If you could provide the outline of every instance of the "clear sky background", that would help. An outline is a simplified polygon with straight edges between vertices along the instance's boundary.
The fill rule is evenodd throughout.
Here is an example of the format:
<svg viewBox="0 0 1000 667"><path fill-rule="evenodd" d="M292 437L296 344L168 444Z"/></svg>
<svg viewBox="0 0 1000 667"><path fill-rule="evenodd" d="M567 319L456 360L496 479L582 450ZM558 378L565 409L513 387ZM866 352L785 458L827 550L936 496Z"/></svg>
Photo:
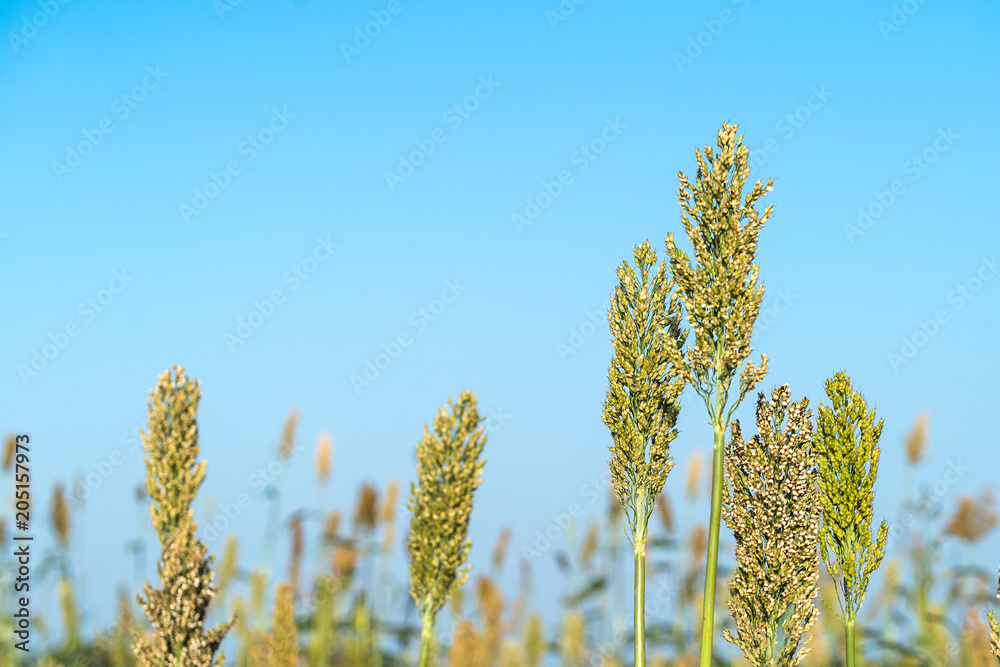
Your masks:
<svg viewBox="0 0 1000 667"><path fill-rule="evenodd" d="M0 284L4 332L0 428L32 435L37 535L51 544L43 519L53 483L92 473L118 450L123 457L74 517L74 568L83 575L88 630L112 619L115 587L132 579L126 543L135 536L134 488L143 478L143 457L122 436L145 423L147 393L163 369L178 363L202 381L201 437L209 472L196 511L254 492L247 478L271 461L288 410L300 410L299 442L306 450L286 471L284 508L316 506L313 447L321 431L331 432L337 449L329 505L350 508L361 483L413 480L414 446L440 406L466 388L476 392L483 412L497 414L486 448L487 463L472 522L474 572L487 567L495 536L509 526L518 552L575 501L592 517L603 511L580 488L604 474L610 437L600 419L611 349L605 311L619 262L647 237L661 253L666 233L681 234L677 171L695 175L694 149L713 143L723 121L737 123L756 159L752 179L774 177L774 215L760 234L759 267L767 291L753 347L771 358L765 392L783 382L818 405L826 377L845 369L885 419L876 514L895 522L904 485L902 441L920 412L931 413L928 463L917 478L931 484L955 461L968 468L946 494L977 493L996 476L1000 233L995 205L1000 97L1000 4L988 1L770 3L720 0L705 3L581 2L477 3L366 0L355 4L301 1L161 4L75 1L64 4L5 2L0 17ZM701 401L688 392L674 453L680 463L712 444ZM229 529L240 537L243 567L258 563L267 502L256 496ZM535 607L555 610L554 548L536 563ZM376 356L403 333L411 343L387 364ZM48 343L66 343L33 375L25 372ZM999 543L994 535L975 555L992 568ZM679 519L685 526L708 518L705 500ZM267 318L250 314L277 290L281 299ZM376 360L384 367L368 386L351 385ZM240 317L261 324L236 344ZM752 399L737 414L752 430ZM666 484L680 494L683 465ZM288 550L285 535L277 548L279 569Z"/></svg>

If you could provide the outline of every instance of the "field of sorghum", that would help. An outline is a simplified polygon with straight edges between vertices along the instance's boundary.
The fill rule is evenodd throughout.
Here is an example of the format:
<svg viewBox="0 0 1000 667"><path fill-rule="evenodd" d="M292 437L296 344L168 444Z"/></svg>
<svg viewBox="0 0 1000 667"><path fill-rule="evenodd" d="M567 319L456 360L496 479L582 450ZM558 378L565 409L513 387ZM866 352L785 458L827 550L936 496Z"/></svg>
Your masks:
<svg viewBox="0 0 1000 667"><path fill-rule="evenodd" d="M612 437L607 511L554 555L565 582L559 618L545 620L533 610L531 566L509 549L510 532L498 535L490 569L470 573L468 527L488 448L474 394L466 391L442 408L417 445L417 468L404 509L399 483L362 487L353 510L284 509L265 524L268 545L291 552L288 572L273 571L271 550L252 569L240 569L239 543L230 537L216 560L199 537L192 504L207 471L198 446L199 384L178 367L163 373L152 390L143 438L148 476L135 501L148 507L161 548L157 578L139 591L120 591L118 622L96 637L81 636L72 565L73 514L61 486L53 490L49 514L56 545L39 574L57 580L60 633L47 633L48 618L33 619L45 656L37 660L17 650L10 615L1 617L2 665L187 665L373 666L418 665L533 667L540 665L877 665L986 667L1000 660L1000 627L987 609L998 595L996 573L965 563L942 564L941 554L950 541L974 546L1000 524L991 493L940 499L929 487L901 508L910 526L903 556L885 556L889 527L872 512L882 451L907 466L918 481L928 444L928 417L920 415L903 445L880 443L883 421L844 371L832 375L818 400L798 399L786 385L756 397L756 434L730 417L767 374L767 359L750 363L750 336L763 296L755 262L757 235L771 213L754 207L773 187L759 182L744 194L748 156L734 125L722 125L715 148L697 152L697 180L680 175L680 205L693 259L666 237L666 260L659 261L649 241L636 246L633 261L622 262L609 311L614 350L603 417ZM702 398L714 434L709 521L679 535L674 509L696 498L703 475L701 458L689 459L682 484L667 481L674 464L670 449L685 387ZM317 484L329 484L333 445L321 438L314 453ZM409 559L409 582L399 582L388 570L390 555L404 545ZM293 412L285 425L276 456L286 460L293 452L297 417ZM9 526L0 522L4 580L11 574ZM646 577L665 577L668 592L647 600ZM632 592L631 623L613 601L622 587ZM521 586L505 592L498 583L506 568L516 568ZM2 461L5 489L14 459L13 438L7 438ZM735 568L720 567L719 550L733 545ZM646 610L653 606L670 611L647 620ZM278 508L280 482L268 494ZM620 576L630 559L633 577Z"/></svg>

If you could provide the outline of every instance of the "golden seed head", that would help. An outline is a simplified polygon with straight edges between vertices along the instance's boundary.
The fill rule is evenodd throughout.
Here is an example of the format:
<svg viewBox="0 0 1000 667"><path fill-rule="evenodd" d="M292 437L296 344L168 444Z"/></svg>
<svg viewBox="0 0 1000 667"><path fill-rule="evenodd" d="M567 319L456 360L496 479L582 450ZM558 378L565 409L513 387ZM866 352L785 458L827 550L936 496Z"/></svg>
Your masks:
<svg viewBox="0 0 1000 667"><path fill-rule="evenodd" d="M979 541L995 529L1000 521L995 508L995 493L987 487L978 499L968 495L959 495L958 504L955 511L948 520L944 529L944 533L955 537L967 543L971 544Z"/></svg>
<svg viewBox="0 0 1000 667"><path fill-rule="evenodd" d="M819 494L816 482L816 458L812 445L812 414L804 397L800 403L792 402L787 384L775 389L769 402L762 392L757 403L757 435L745 442L737 419L731 425L732 437L724 453L728 479L724 486L722 516L735 536L737 565L730 583L728 604L738 633L724 632L725 640L738 645L752 665L797 665L807 652L808 634L819 614L814 602L819 590Z"/></svg>
<svg viewBox="0 0 1000 667"><path fill-rule="evenodd" d="M294 616L294 586L287 582L277 586L273 613L272 630L270 641L270 659L268 663L271 667L297 667L299 663L299 646L298 633Z"/></svg>
<svg viewBox="0 0 1000 667"><path fill-rule="evenodd" d="M877 477L880 452L878 445L884 422L876 417L875 408L869 409L864 397L854 389L846 373L839 372L825 382L825 390L831 406L820 403L813 440L817 458L819 487L823 522L820 537L820 553L829 573L837 583L838 599L844 619L856 619L866 594L870 578L883 560L888 531L888 525L882 520L876 535L872 535L871 526L873 517L874 485Z"/></svg>
<svg viewBox="0 0 1000 667"><path fill-rule="evenodd" d="M394 521L396 506L399 490L399 482L395 480L390 480L386 488L386 492L379 510L379 519L384 523L390 523Z"/></svg>
<svg viewBox="0 0 1000 667"><path fill-rule="evenodd" d="M914 465L924 458L928 441L927 434L927 426L929 419L929 415L925 413L919 415L912 430L908 435L905 442L906 457L909 464Z"/></svg>
<svg viewBox="0 0 1000 667"><path fill-rule="evenodd" d="M333 450L333 445L331 436L325 432L320 435L316 453L316 467L320 484L326 484L328 480L332 464Z"/></svg>
<svg viewBox="0 0 1000 667"><path fill-rule="evenodd" d="M280 459L288 459L291 455L294 449L295 431L299 417L298 411L293 409L289 413L284 426L278 450Z"/></svg>
<svg viewBox="0 0 1000 667"><path fill-rule="evenodd" d="M662 491L656 505L657 512L661 525L666 532L673 532L673 518L672 507L669 500L669 495Z"/></svg>
<svg viewBox="0 0 1000 667"><path fill-rule="evenodd" d="M503 566L507 549L511 540L512 534L510 528L503 528L500 533L493 549L491 561L493 569L499 571Z"/></svg>
<svg viewBox="0 0 1000 667"><path fill-rule="evenodd" d="M626 516L629 539L635 544L646 541L646 525L673 464L669 449L677 434L676 423L680 408L678 399L685 385L673 365L668 351L682 345L686 333L681 326L680 305L672 291L674 282L668 278L666 262L658 262L648 240L634 248L634 267L625 259L617 270L619 281L612 296L608 319L613 341L613 357L608 373L608 386L602 417L612 436L610 465L612 489Z"/></svg>
<svg viewBox="0 0 1000 667"><path fill-rule="evenodd" d="M352 543L343 543L338 545L334 548L333 559L334 572L335 576L342 578L350 578L354 573L357 564L358 554L356 549Z"/></svg>
<svg viewBox="0 0 1000 667"><path fill-rule="evenodd" d="M11 434L6 437L4 446L2 464L2 470L5 472L11 468L14 458L16 447L16 440L15 435Z"/></svg>
<svg viewBox="0 0 1000 667"><path fill-rule="evenodd" d="M547 651L542 619L538 614L532 613L527 620L527 626L524 633L523 645L526 667L537 667L539 666Z"/></svg>
<svg viewBox="0 0 1000 667"><path fill-rule="evenodd" d="M374 485L365 483L360 490L357 503L355 508L354 521L355 531L363 533L372 531L376 527L378 519L378 497L377 490Z"/></svg>
<svg viewBox="0 0 1000 667"><path fill-rule="evenodd" d="M685 490L686 495L690 501L696 501L698 497L698 491L703 460L703 454L700 449L694 451L689 459Z"/></svg>
<svg viewBox="0 0 1000 667"><path fill-rule="evenodd" d="M70 513L63 490L62 484L57 483L53 490L51 514L51 523L59 544L62 549L67 549L69 544L70 524Z"/></svg>
<svg viewBox="0 0 1000 667"><path fill-rule="evenodd" d="M327 515L324 521L323 528L323 543L327 545L333 545L336 539L341 520L341 512L338 510Z"/></svg>
<svg viewBox="0 0 1000 667"><path fill-rule="evenodd" d="M289 564L289 580L293 591L297 589L299 580L299 576L304 548L304 540L302 520L302 512L295 512L291 518L290 526L291 540L291 552Z"/></svg>
<svg viewBox="0 0 1000 667"><path fill-rule="evenodd" d="M455 590L461 587L468 575L467 557L471 547L468 532L474 494L480 483L484 462L481 457L486 440L474 393L464 390L456 403L449 398L448 405L440 409L435 419L433 432L425 425L423 438L417 446L417 483L411 483L409 506L411 514L410 530L407 545L410 556L410 590L421 616L433 619Z"/></svg>
<svg viewBox="0 0 1000 667"><path fill-rule="evenodd" d="M215 628L206 629L204 625L212 599L216 594L211 567L212 558L204 544L195 535L197 527L190 506L204 478L206 463L197 461L200 452L196 415L201 393L198 381L186 378L182 368L176 366L161 374L148 402L148 427L141 434L145 452L146 472L146 489L149 495L151 516L161 547L161 557L157 567L162 589L154 589L148 581L137 600L154 629L150 637L133 630L135 656L142 667L219 667L226 657L217 649L235 621L235 617Z"/></svg>
<svg viewBox="0 0 1000 667"><path fill-rule="evenodd" d="M561 651L564 662L570 665L581 665L586 657L586 618L582 611L573 611L566 615L561 635Z"/></svg>
<svg viewBox="0 0 1000 667"><path fill-rule="evenodd" d="M717 135L717 151L708 146L696 151L697 171L694 185L681 171L678 197L682 210L681 220L692 247L695 262L675 244L673 233L667 234L666 243L672 277L676 284L676 296L695 335L694 343L685 347L685 336L668 345L667 355L682 380L693 385L698 395L708 402L720 385L727 391L740 366L752 353L751 336L764 294L763 284L758 281L758 267L755 262L759 232L772 213L773 205L769 205L761 212L754 206L774 185L770 178L765 186L758 180L749 193L742 194L750 171L749 151L737 133L738 125L724 123ZM763 354L760 368L749 361L740 373L737 405L766 374L767 360ZM712 415L714 420L725 423L727 415Z"/></svg>

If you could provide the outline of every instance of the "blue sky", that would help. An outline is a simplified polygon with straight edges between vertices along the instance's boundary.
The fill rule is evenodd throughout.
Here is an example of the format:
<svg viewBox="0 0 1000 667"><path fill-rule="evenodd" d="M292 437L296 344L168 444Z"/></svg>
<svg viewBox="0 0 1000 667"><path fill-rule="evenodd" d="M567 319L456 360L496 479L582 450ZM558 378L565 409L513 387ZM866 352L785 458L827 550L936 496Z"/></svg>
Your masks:
<svg viewBox="0 0 1000 667"><path fill-rule="evenodd" d="M494 417L472 528L474 567L486 566L495 535L508 525L520 550L604 473L610 437L600 418L611 348L604 312L620 260L647 237L660 252L667 232L681 233L677 171L694 176L694 149L713 143L722 121L738 123L754 158L753 179L774 177L774 215L761 234L758 258L767 293L753 347L771 358L764 391L783 383L818 404L826 377L845 369L885 419L877 513L894 518L902 486L902 441L919 412L931 413L927 483L956 460L968 468L948 493L976 493L996 475L996 433L987 418L996 407L1000 232L994 207L1000 97L1000 6L993 2L699 3L530 2L511 5L376 0L351 5L310 2L57 3L3 2L0 86L4 91L0 203L0 270L5 336L0 393L2 429L32 434L35 495L122 454L79 515L74 566L84 574L89 628L113 615L113 588L131 577L125 545L136 533L132 491L143 475L142 453L130 448L127 433L144 424L147 393L162 370L177 363L202 381L201 435L209 470L197 511L249 491L248 476L271 460L287 411L301 411L299 438L307 452L286 471L285 508L316 504L311 450L320 432L331 432L337 449L330 504L349 507L362 481L412 480L415 443L446 398L471 388ZM687 393L675 455L681 463L712 442L699 399ZM266 506L259 498L234 523L248 568L256 563ZM557 585L542 583L535 592L535 605L552 609ZM555 570L548 555L536 569L539 582ZM403 336L398 356L377 357ZM683 522L708 517L702 503ZM737 414L752 425L751 400ZM680 471L667 486L679 494Z"/></svg>

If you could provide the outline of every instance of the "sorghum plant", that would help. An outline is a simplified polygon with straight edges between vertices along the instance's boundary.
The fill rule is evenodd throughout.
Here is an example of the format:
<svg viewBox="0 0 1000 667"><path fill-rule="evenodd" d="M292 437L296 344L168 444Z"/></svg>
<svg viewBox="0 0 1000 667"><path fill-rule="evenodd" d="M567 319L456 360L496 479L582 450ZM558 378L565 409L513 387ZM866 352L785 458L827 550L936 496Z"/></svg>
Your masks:
<svg viewBox="0 0 1000 667"><path fill-rule="evenodd" d="M756 202L774 187L770 178L765 186L759 180L744 198L742 190L749 173L748 152L735 125L724 123L717 137L718 153L708 146L696 153L698 168L694 186L681 171L679 195L684 227L693 247L696 266L676 245L672 234L667 235L666 244L677 292L688 321L695 334L695 342L684 350L683 340L667 346L668 360L680 377L693 386L706 405L714 431L711 509L703 604L700 667L711 665L714 630L715 595L724 472L725 435L732 414L750 390L766 375L767 359L764 355L759 368L749 361L740 373L738 398L730 403L729 394L732 379L752 351L750 339L764 293L763 285L758 283L758 266L754 263L759 232L774 208L769 205L762 214L755 209Z"/></svg>
<svg viewBox="0 0 1000 667"><path fill-rule="evenodd" d="M421 649L419 665L425 667L428 663L436 615L452 593L465 582L470 567L464 565L472 543L467 537L474 493L480 482L484 461L480 458L486 440L473 393L464 391L456 404L449 398L447 409L443 406L435 419L433 434L425 424L423 440L417 445L417 484L411 483L411 493L408 505L411 513L410 534L407 541L410 558L410 591L421 617Z"/></svg>
<svg viewBox="0 0 1000 667"><path fill-rule="evenodd" d="M163 588L154 590L147 581L138 602L153 626L153 636L149 640L135 632L133 649L141 664L151 667L215 667L223 663L225 654L213 657L234 620L209 630L203 628L209 605L215 592L211 567L212 557L207 555L207 548L195 535L197 525L190 506L204 478L206 462L197 462L199 450L196 414L201 393L198 381L185 377L183 369L175 366L172 373L167 370L160 376L149 401L148 430L142 433L146 466L146 488L149 496L152 521L161 545L162 553L157 569Z"/></svg>
<svg viewBox="0 0 1000 667"><path fill-rule="evenodd" d="M812 445L811 411L805 398L799 403L791 402L787 384L774 390L770 402L760 392L756 412L758 434L747 443L743 440L738 419L732 423L732 437L726 452L726 466L730 480L725 489L723 516L735 537L737 566L729 587L731 596L728 604L738 631L736 638L728 630L724 630L724 639L739 646L751 664L757 667L788 667L798 664L809 651L803 645L818 616L814 601L819 591L819 501L816 486L816 460Z"/></svg>
<svg viewBox="0 0 1000 667"><path fill-rule="evenodd" d="M667 300L671 290L664 261L656 267L656 255L647 241L634 249L635 270L624 260L618 269L619 284L615 289L608 317L613 340L614 355L609 370L609 384L602 417L613 438L610 463L612 488L625 513L626 531L634 550L634 666L641 667L645 664L645 565L648 522L673 463L669 453L670 442L678 435L675 426L679 412L678 398L685 383L670 372L667 345L677 347L683 343L679 305L675 296Z"/></svg>
<svg viewBox="0 0 1000 667"><path fill-rule="evenodd" d="M825 390L832 405L819 407L815 437L823 521L820 543L822 558L837 587L838 600L845 625L845 644L847 667L855 665L855 621L865 598L870 578L883 559L888 529L883 520L873 541L871 531L875 482L877 475L880 451L878 445L883 426L883 419L876 420L875 409L869 410L863 397L852 388L850 379L843 371L826 381Z"/></svg>
<svg viewBox="0 0 1000 667"><path fill-rule="evenodd" d="M294 613L294 589L290 582L286 582L277 586L273 615L273 627L270 642L270 655L269 664L273 667L294 667L298 665L299 650L298 633L295 622Z"/></svg>
<svg viewBox="0 0 1000 667"><path fill-rule="evenodd" d="M991 632L991 650L1000 662L1000 624L995 617L993 611L989 609L988 616ZM998 581L997 598L1000 599L1000 576L998 576Z"/></svg>

